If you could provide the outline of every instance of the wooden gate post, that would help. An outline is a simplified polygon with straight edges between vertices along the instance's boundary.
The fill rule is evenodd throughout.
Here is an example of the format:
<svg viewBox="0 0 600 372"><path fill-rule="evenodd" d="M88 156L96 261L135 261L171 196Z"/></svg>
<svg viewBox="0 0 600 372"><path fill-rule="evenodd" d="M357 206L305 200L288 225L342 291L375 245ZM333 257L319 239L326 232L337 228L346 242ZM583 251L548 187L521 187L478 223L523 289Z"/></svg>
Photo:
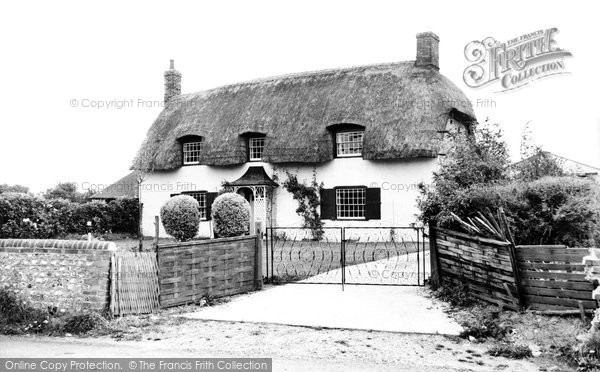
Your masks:
<svg viewBox="0 0 600 372"><path fill-rule="evenodd" d="M259 290L263 288L262 265L262 254L263 250L262 235L262 222L256 222L255 225L256 242L255 247L255 259L254 266L255 264L254 277L254 286L255 290Z"/></svg>
<svg viewBox="0 0 600 372"><path fill-rule="evenodd" d="M505 230L505 234L507 239L509 243L508 249L515 283L515 289L517 296L519 307L523 308L525 306L525 302L524 297L522 293L521 286L522 286L516 253L516 248L515 241L509 226L506 216L502 207L498 209L500 223Z"/></svg>
<svg viewBox="0 0 600 372"><path fill-rule="evenodd" d="M155 216L154 219L155 231L153 245L157 252L158 252L159 234L159 216Z"/></svg>
<svg viewBox="0 0 600 372"><path fill-rule="evenodd" d="M430 220L429 225L429 239L430 255L431 277L431 285L432 289L436 289L440 286L441 282L441 272L439 266L439 261L437 249L436 238L437 233L434 222Z"/></svg>

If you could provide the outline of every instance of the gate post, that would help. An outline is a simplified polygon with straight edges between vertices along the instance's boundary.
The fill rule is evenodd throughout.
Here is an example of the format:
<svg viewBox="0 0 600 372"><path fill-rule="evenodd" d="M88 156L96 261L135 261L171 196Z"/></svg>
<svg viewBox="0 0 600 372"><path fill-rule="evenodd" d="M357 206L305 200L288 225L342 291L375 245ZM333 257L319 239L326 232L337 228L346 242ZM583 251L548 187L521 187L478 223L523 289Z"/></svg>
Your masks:
<svg viewBox="0 0 600 372"><path fill-rule="evenodd" d="M256 222L255 225L256 240L255 249L255 259L254 282L254 286L255 290L259 290L263 288L262 267L262 256L263 250L262 245L262 226L261 222Z"/></svg>
<svg viewBox="0 0 600 372"><path fill-rule="evenodd" d="M341 256L340 258L341 268L341 277L342 291L344 291L345 281L345 272L346 268L345 255L346 248L345 245L346 241L345 236L345 227L342 227L340 232L341 236L340 252Z"/></svg>
<svg viewBox="0 0 600 372"><path fill-rule="evenodd" d="M437 252L436 236L437 232L436 231L435 224L433 221L429 221L429 239L430 255L431 277L430 281L432 289L437 289L441 283L441 272L439 266L439 260Z"/></svg>

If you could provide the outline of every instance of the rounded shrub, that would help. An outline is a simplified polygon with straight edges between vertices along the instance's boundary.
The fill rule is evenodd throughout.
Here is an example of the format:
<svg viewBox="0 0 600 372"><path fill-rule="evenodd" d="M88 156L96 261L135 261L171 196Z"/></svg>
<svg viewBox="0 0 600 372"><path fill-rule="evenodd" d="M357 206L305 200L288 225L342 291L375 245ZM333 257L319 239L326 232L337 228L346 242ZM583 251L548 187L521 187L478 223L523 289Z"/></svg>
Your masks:
<svg viewBox="0 0 600 372"><path fill-rule="evenodd" d="M230 237L243 235L249 230L250 222L250 205L241 195L234 193L224 193L216 198L212 206L211 216L213 220L215 233L217 237Z"/></svg>
<svg viewBox="0 0 600 372"><path fill-rule="evenodd" d="M188 241L195 237L198 232L200 220L199 204L193 197L186 195L179 195L169 199L161 208L160 214L163 226L169 235L180 241Z"/></svg>

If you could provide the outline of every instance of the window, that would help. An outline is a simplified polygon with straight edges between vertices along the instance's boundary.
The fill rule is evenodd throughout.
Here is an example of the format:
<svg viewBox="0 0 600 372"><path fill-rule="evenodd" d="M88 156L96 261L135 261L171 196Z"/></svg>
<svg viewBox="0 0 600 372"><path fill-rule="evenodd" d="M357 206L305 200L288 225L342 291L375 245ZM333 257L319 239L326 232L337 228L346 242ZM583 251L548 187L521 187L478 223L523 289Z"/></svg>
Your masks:
<svg viewBox="0 0 600 372"><path fill-rule="evenodd" d="M200 158L201 142L187 142L183 144L183 164L199 164Z"/></svg>
<svg viewBox="0 0 600 372"><path fill-rule="evenodd" d="M320 193L320 206L321 218L325 220L347 219L366 220L381 220L381 188L368 188L364 186L342 186L329 189L323 188Z"/></svg>
<svg viewBox="0 0 600 372"><path fill-rule="evenodd" d="M203 191L199 192L185 192L181 194L183 194L191 196L198 202L199 206L199 208L200 216L202 220L207 220L208 218L207 207L207 193Z"/></svg>
<svg viewBox="0 0 600 372"><path fill-rule="evenodd" d="M338 219L350 218L354 219L359 218L365 218L366 192L365 188L343 188L339 189L336 189L336 214Z"/></svg>
<svg viewBox="0 0 600 372"><path fill-rule="evenodd" d="M250 161L261 161L263 157L263 153L265 142L265 137L249 137L248 140L248 152Z"/></svg>
<svg viewBox="0 0 600 372"><path fill-rule="evenodd" d="M365 131L347 131L336 133L336 152L338 157L347 157L358 156L362 155L363 137Z"/></svg>

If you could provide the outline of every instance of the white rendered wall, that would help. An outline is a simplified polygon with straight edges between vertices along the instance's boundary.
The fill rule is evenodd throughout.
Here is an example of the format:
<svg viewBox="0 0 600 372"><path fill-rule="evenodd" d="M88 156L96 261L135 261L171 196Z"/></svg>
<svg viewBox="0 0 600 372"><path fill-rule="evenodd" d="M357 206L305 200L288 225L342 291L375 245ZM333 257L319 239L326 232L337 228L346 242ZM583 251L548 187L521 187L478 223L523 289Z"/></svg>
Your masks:
<svg viewBox="0 0 600 372"><path fill-rule="evenodd" d="M218 191L224 181L233 181L241 177L250 166L263 166L267 173L281 185L287 178L285 170L297 175L299 181L311 182L315 169L317 182L323 182L325 188L332 188L336 186L361 186L381 188L381 219L368 221L324 220L326 227L341 226L405 226L416 221L417 208L416 201L418 194L417 183L422 182L429 184L433 173L438 163L437 159L416 159L392 161L371 161L360 158L339 158L315 167L308 165L273 165L265 163L253 162L231 167L217 167L201 165L193 166L184 166L174 171L152 173L143 183L140 197L143 204L143 224L144 234L149 236L154 234L154 216L160 214L160 208L171 194L197 190L212 192ZM279 186L274 192L273 219L274 226L294 227L302 224L302 218L296 214L297 203L283 187ZM200 228L200 236L210 236L211 221L202 221ZM161 224L160 235L166 236Z"/></svg>

